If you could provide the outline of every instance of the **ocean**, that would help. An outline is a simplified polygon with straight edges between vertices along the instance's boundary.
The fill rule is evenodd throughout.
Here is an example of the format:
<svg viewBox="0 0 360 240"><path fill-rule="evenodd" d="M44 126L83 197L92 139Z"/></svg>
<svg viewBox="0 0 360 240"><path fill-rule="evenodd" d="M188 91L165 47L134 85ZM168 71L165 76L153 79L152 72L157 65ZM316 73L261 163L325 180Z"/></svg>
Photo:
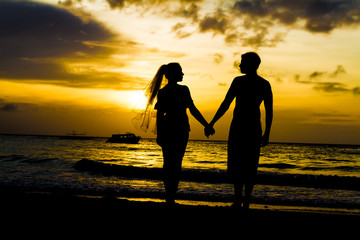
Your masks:
<svg viewBox="0 0 360 240"><path fill-rule="evenodd" d="M94 138L90 140L69 140L54 136L0 135L0 186L5 187L14 187L33 190L59 192L88 195L109 195L118 197L163 199L164 191L163 183L160 178L156 177L156 173L162 166L162 152L154 139L141 139L139 144L128 144L106 143L107 138ZM299 144L295 143L272 143L262 149L260 158L258 184L254 187L253 202L260 204L285 205L360 209L360 145ZM178 193L179 199L213 202L221 204L231 204L233 192L233 187L226 179L227 153L227 141L204 141L190 140L183 161L183 172L185 177L180 183ZM114 171L120 167L136 167L133 169L144 169L151 175L124 176ZM80 161L100 164L101 168L88 166L84 168L75 167ZM103 167L115 170L102 172ZM206 180L203 176L209 176Z"/></svg>

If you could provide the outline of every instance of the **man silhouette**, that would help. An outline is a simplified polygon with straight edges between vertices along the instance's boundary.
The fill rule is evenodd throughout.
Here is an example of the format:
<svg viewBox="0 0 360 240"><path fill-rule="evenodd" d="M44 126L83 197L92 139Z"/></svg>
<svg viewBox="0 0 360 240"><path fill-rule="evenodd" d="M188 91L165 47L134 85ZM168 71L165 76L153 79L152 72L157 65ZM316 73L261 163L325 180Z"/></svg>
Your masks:
<svg viewBox="0 0 360 240"><path fill-rule="evenodd" d="M258 75L257 70L261 62L260 56L253 52L249 52L242 55L240 67L241 73L245 74L234 79L228 91L224 100L220 106L213 119L205 130L205 134L208 136L214 133L213 126L225 113L234 99L236 98L236 103L229 133L228 144L228 173L234 186L235 197L234 198L234 206L238 207L242 207L246 210L249 209L250 199L255 182L260 154L260 147L268 144L273 115L273 97L271 87L269 82ZM264 101L266 115L266 127L263 136L260 117L260 104ZM243 198L242 193L245 185L245 198Z"/></svg>

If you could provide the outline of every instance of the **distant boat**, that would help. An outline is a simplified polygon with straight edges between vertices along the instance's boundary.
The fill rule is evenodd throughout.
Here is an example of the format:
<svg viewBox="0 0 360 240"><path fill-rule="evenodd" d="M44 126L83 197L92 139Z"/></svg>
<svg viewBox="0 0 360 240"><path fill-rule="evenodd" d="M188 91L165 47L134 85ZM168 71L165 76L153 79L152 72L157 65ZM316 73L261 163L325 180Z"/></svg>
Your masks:
<svg viewBox="0 0 360 240"><path fill-rule="evenodd" d="M66 136L62 136L63 139L74 140L89 140L93 138L85 135L87 134L85 133L76 133L76 131L72 131L71 133L67 133L67 135Z"/></svg>
<svg viewBox="0 0 360 240"><path fill-rule="evenodd" d="M137 144L141 138L140 136L136 136L136 135L132 133L128 133L126 134L113 134L111 138L110 138L105 142L116 143L126 143Z"/></svg>

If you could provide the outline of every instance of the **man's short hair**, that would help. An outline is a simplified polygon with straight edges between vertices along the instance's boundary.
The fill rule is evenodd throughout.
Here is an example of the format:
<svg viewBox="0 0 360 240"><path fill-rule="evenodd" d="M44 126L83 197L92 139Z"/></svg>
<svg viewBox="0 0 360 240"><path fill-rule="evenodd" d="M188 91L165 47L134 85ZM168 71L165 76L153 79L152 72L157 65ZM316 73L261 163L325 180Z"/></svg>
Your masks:
<svg viewBox="0 0 360 240"><path fill-rule="evenodd" d="M261 62L261 60L258 54L254 52L247 52L241 56L243 60L247 62L248 66L252 68L253 70L257 70Z"/></svg>

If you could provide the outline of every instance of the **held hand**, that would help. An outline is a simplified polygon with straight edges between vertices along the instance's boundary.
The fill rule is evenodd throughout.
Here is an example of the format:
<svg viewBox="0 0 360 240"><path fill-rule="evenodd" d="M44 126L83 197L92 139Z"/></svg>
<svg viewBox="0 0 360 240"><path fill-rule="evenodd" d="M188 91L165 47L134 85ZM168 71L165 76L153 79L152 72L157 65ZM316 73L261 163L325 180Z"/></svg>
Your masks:
<svg viewBox="0 0 360 240"><path fill-rule="evenodd" d="M206 127L205 127L204 131L205 135L209 138L210 135L214 135L215 133L215 128L214 130L213 126L209 125Z"/></svg>

